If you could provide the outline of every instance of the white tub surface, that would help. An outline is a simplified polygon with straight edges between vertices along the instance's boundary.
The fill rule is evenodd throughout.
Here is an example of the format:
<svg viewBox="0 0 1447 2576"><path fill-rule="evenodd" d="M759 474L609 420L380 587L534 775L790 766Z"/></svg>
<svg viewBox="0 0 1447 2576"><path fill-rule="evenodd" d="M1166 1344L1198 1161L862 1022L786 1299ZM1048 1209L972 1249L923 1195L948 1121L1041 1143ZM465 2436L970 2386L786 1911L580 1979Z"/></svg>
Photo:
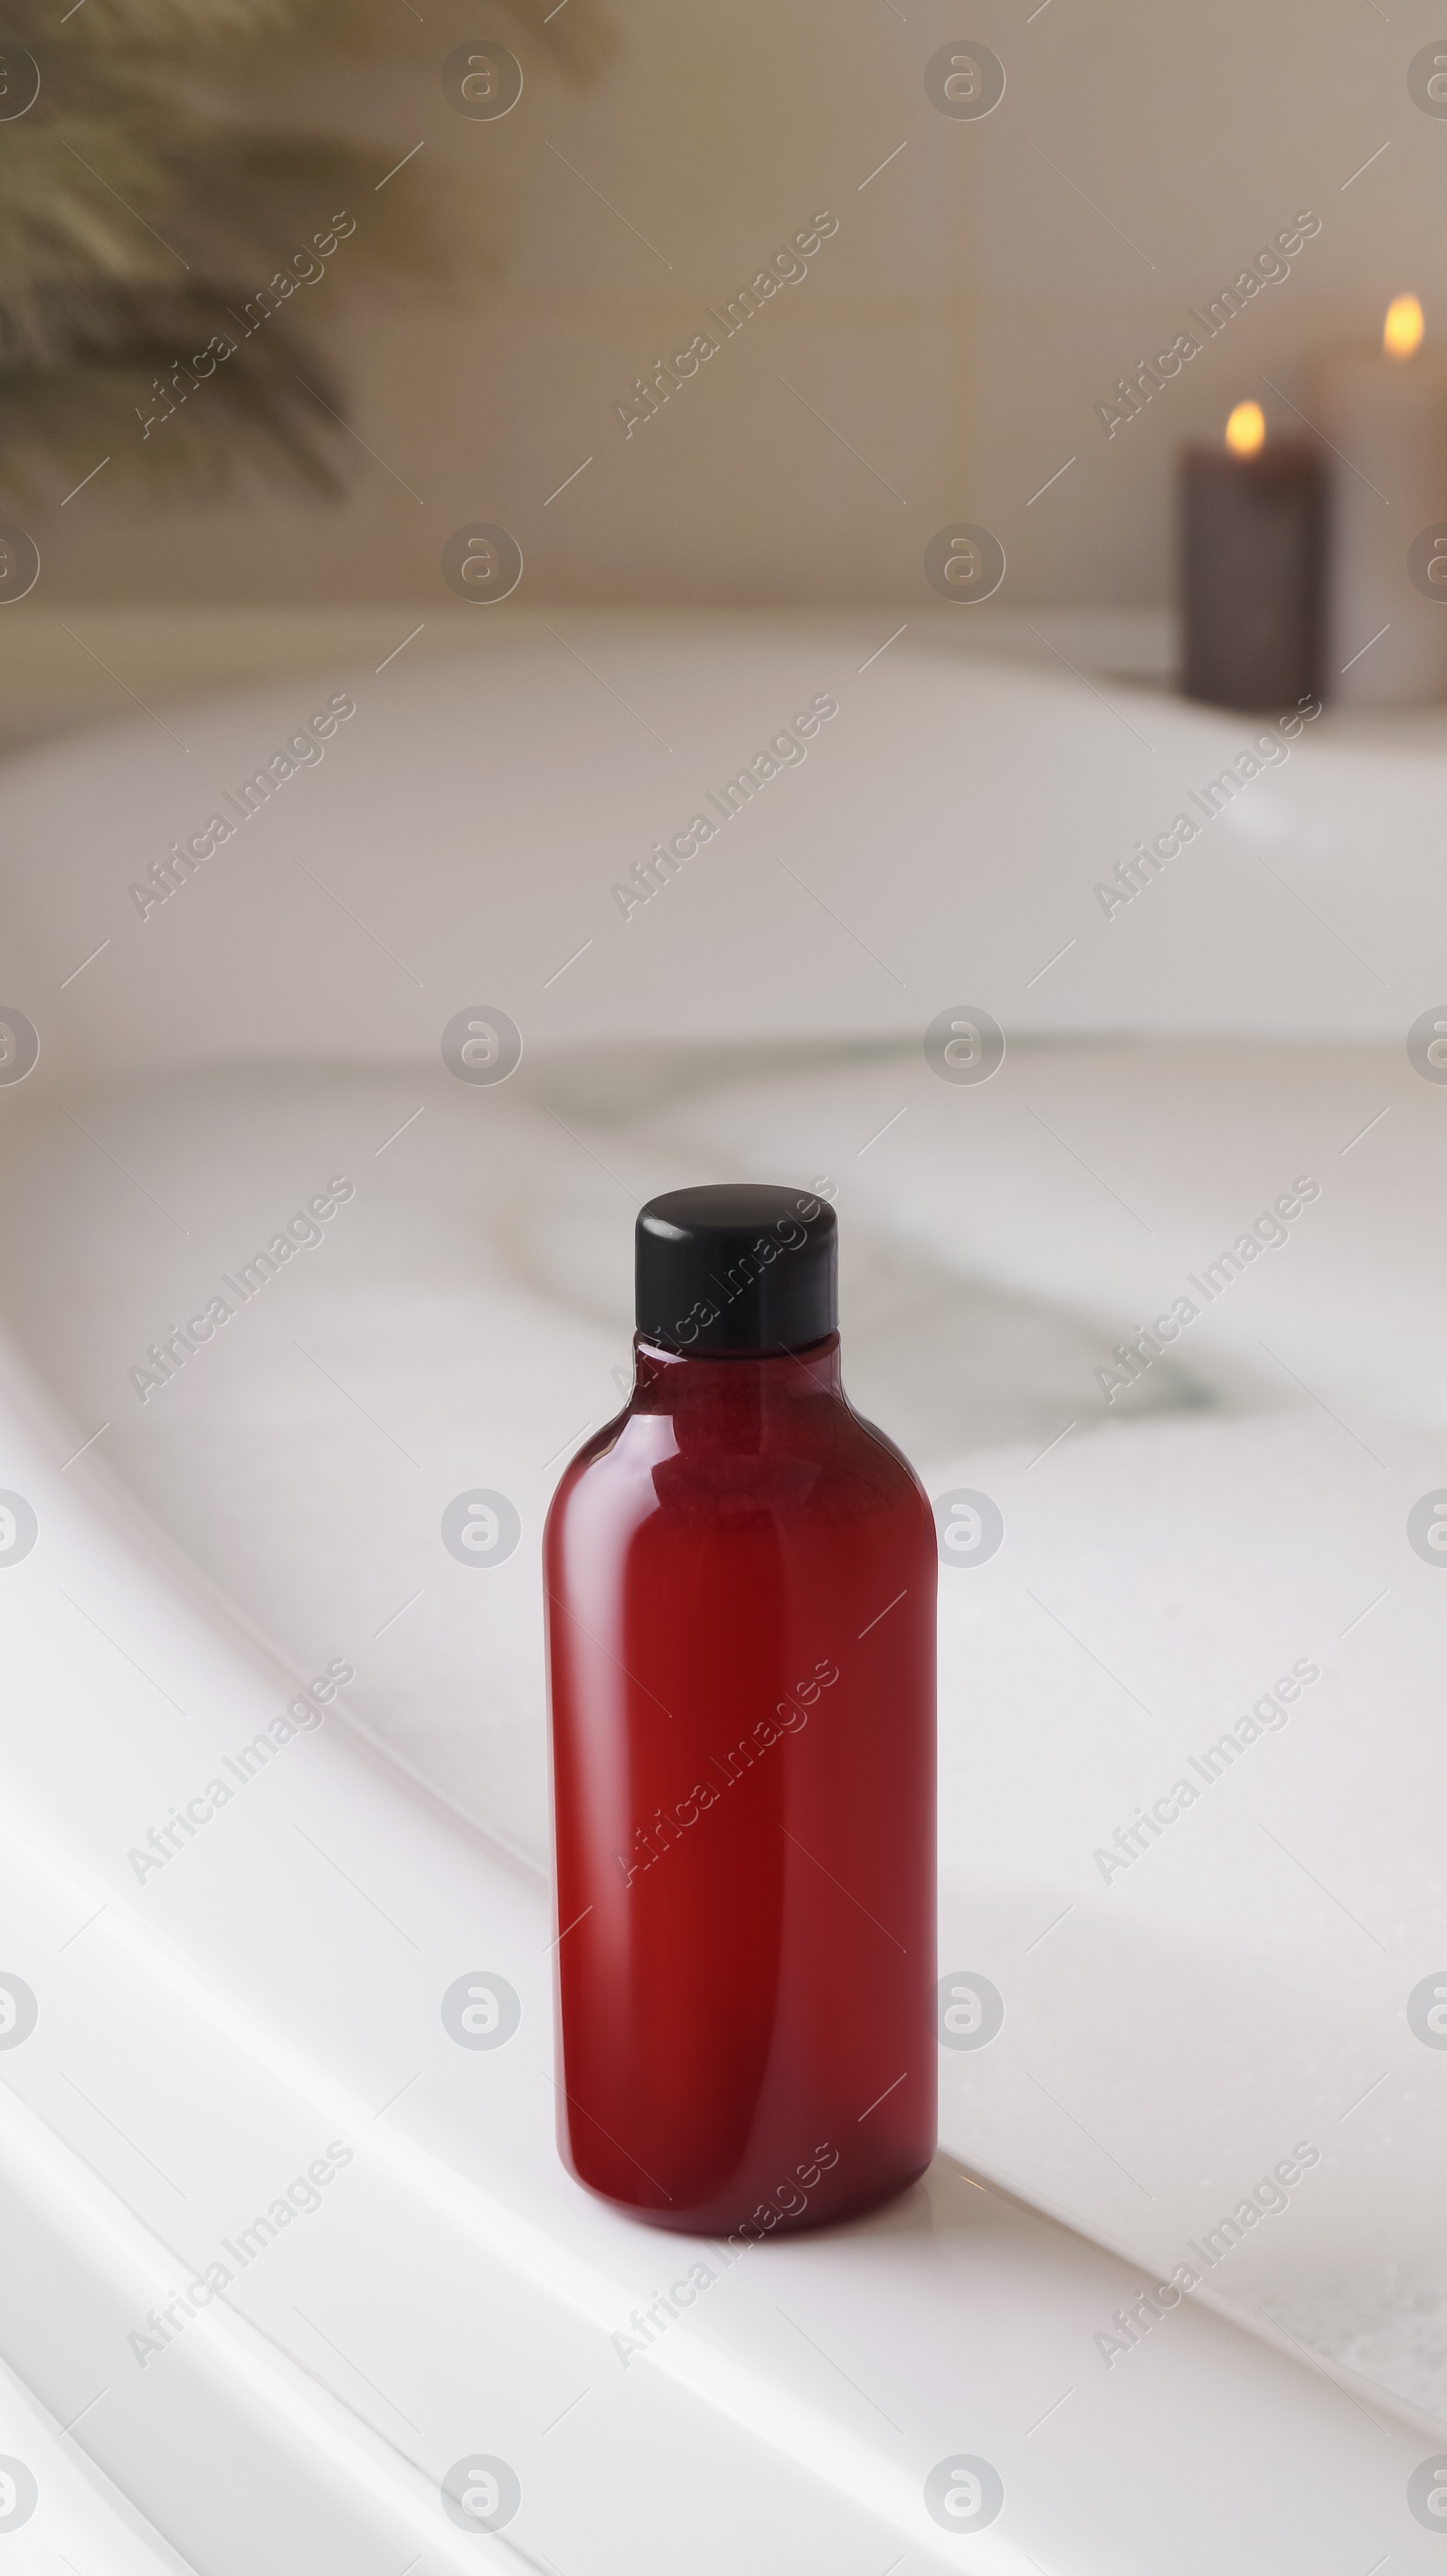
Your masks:
<svg viewBox="0 0 1447 2576"><path fill-rule="evenodd" d="M1447 2293L1439 2215L1443 2056L1412 2034L1406 1997L1441 1966L1439 1674L1447 1589L1406 1543L1407 1511L1444 1478L1436 1087L1411 1070L1401 1035L1433 995L1391 945L1423 897L1411 799L1442 757L1423 719L1406 754L1343 728L1295 754L1285 779L1335 816L1333 903L1348 898L1372 794L1396 817L1373 915L1393 999L1358 1004L1266 905L1240 930L1245 855L1151 888L1162 949L1091 1001L1002 1000L1006 932L1027 971L1049 955L1058 899L1130 818L1113 709L1038 671L964 667L945 633L890 646L887 709L820 747L736 828L767 830L908 982L876 1006L817 906L796 918L746 874L682 877L626 924L605 893L644 803L616 715L588 750L550 751L554 643L531 630L514 660L417 666L351 733L256 824L245 871L216 862L142 924L123 882L187 822L194 761L239 778L279 728L283 696L189 709L177 752L151 727L52 749L15 774L14 1001L42 1027L41 1069L0 1099L5 1360L0 1484L34 1503L40 1539L0 1580L10 1660L2 1957L43 1999L36 2031L0 2068L0 2154L12 2186L1 2351L61 2448L97 2464L96 2502L48 2473L54 2513L106 2512L201 2569L477 2563L436 2502L449 2463L485 2451L516 2466L524 2504L493 2554L576 2571L728 2564L1156 2570L1436 2564L1405 2488L1447 2424ZM925 2186L868 2225L750 2257L626 2371L609 2339L664 2283L664 2248L573 2190L551 2152L538 1534L560 1467L626 1373L631 1214L655 1189L734 1176L830 1177L844 1230L846 1362L854 1400L909 1447L933 1493L987 1491L1007 1524L995 1559L942 1573L942 1966L990 1978L1006 2001L1001 2033L979 2052L942 2051L944 2153ZM598 626L577 644L620 690L720 768L728 725L859 647L844 620L697 640ZM135 2323L336 2137L354 2146L326 2201L143 2369L125 2342ZM127 1854L329 1658L357 1667L338 1711L142 1885ZM356 1193L226 1329L143 1403L128 1371L336 1172ZM1105 1401L1096 1370L1303 1174L1320 1192L1120 1402ZM1321 1677L1144 1856L1105 1880L1095 1854L1299 1660ZM1122 2353L1097 2338L1302 2141L1319 2159L1177 2310ZM442 1022L486 996L524 1025L524 1065L498 1089L456 1083L436 1055ZM919 1034L953 998L995 1009L1012 1043L989 1085L937 1081ZM524 2000L517 2040L478 2057L442 2031L440 1994L474 1965L508 1976ZM960 794L945 693L996 765L954 844L860 801L890 755L904 821ZM440 1543L444 1505L479 1485L515 1501L524 1539L506 1565L466 1571ZM924 2513L927 2471L961 2451L999 2465L1007 2508L969 2543ZM1180 776L1221 739L1215 719L1097 676ZM1050 837L1074 750L1101 765L1089 829ZM842 803L772 819L849 742ZM971 834L1009 790L1017 857L993 872ZM1042 728L1051 759L1005 778L1008 727Z"/></svg>

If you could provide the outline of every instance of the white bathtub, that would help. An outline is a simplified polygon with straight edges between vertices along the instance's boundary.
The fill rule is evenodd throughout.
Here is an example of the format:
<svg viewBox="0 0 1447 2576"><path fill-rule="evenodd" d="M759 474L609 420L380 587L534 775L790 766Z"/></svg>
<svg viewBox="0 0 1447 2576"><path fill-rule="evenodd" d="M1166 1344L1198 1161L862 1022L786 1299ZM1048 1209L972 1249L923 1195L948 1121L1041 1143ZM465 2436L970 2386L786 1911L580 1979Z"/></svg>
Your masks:
<svg viewBox="0 0 1447 2576"><path fill-rule="evenodd" d="M1109 677L1137 638L1049 631L1077 669L965 653L949 621L890 643L881 620L655 622L556 616L441 654L179 706L10 767L4 1004L40 1028L36 1071L1 1091L0 1486L33 1506L36 1545L0 1573L7 1660L0 1965L40 2000L34 2032L4 2054L0 2450L31 2465L40 2500L15 2549L211 2571L476 2565L483 2548L439 2500L454 2463L501 2458L522 2489L494 2556L564 2570L932 2566L1107 2572L1436 2564L1408 2482L1447 2439L1439 2094L1447 2070L1405 2009L1442 1962L1437 1679L1446 1601L1405 1520L1443 1474L1435 1087L1406 1058L1444 749L1429 718L1384 739L1324 720L1201 846L1108 920L1091 889L1253 730ZM553 2158L537 1534L551 1483L626 1369L631 1211L653 1189L746 1171L838 1185L851 1390L916 1456L933 1492L988 1491L1007 1529L991 1562L942 1574L942 1966L990 1979L1006 2016L987 2048L942 2052L942 2156L919 2190L866 2224L760 2251L726 2271L638 2357L614 2343L674 2276L662 2245L576 2192ZM709 848L626 916L609 888L816 694L840 708ZM127 890L334 695L357 708L243 830L142 912ZM296 1258L161 1383L145 1357L337 1174L355 1185ZM1095 1373L1304 1175L1319 1191L1114 1401ZM190 1831L148 1844L329 1660L356 1668L330 1709ZM1320 1673L1128 1864L1113 1839L1299 1662ZM443 1025L475 1001L517 1019L524 1063L498 1088L455 1081L438 1054ZM445 1503L479 1484L515 1501L525 1536L506 1565L464 1571L440 1542ZM954 1003L989 1009L1011 1043L988 1085L937 1081L920 1037ZM440 1999L474 1969L517 1989L522 2025L495 2053L455 2044ZM995 2466L1006 2503L974 2537L930 2518L928 2473L961 2454ZM221 2253L316 2162L330 2175L244 2265ZM1135 2303L1207 2238L1200 2289L1156 2318ZM146 2325L212 2259L234 2275L203 2311ZM1222 2226L1262 2182L1280 2207Z"/></svg>

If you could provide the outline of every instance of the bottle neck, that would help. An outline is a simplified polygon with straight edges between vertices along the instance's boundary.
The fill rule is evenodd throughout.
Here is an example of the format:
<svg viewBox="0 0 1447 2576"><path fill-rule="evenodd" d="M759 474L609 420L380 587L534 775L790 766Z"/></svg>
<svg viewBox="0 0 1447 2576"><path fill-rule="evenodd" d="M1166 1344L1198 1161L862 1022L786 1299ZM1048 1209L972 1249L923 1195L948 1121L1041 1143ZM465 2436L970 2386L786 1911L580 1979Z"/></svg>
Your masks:
<svg viewBox="0 0 1447 2576"><path fill-rule="evenodd" d="M635 1384L629 1411L735 1423L740 1432L785 1431L798 1405L844 1399L838 1331L796 1352L746 1353L699 1357L676 1352L635 1334Z"/></svg>

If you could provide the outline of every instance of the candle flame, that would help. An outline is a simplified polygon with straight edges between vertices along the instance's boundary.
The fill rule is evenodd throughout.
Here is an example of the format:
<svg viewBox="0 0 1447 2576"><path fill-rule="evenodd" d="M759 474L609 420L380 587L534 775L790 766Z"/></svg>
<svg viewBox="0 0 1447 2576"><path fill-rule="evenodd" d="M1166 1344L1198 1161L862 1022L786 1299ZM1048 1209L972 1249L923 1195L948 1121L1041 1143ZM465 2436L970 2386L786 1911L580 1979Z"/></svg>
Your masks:
<svg viewBox="0 0 1447 2576"><path fill-rule="evenodd" d="M1235 454L1245 456L1256 454L1265 440L1265 419L1260 405L1252 399L1236 405L1228 418L1225 435L1228 448Z"/></svg>
<svg viewBox="0 0 1447 2576"><path fill-rule="evenodd" d="M1393 298L1386 313L1383 337L1384 352L1397 360L1410 358L1417 350L1424 336L1424 319L1421 304L1414 294L1403 294Z"/></svg>

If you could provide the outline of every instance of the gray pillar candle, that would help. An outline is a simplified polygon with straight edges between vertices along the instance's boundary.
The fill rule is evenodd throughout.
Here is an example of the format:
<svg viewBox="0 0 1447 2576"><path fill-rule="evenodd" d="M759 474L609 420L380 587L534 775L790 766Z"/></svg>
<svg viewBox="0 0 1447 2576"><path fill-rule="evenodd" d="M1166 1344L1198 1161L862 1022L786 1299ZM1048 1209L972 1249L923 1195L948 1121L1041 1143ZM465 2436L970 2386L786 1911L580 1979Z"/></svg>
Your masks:
<svg viewBox="0 0 1447 2576"><path fill-rule="evenodd" d="M1222 448L1187 448L1181 473L1181 542L1184 694L1205 702L1250 711L1278 709L1322 693L1325 584L1326 479L1317 450L1295 441L1267 441L1260 408L1251 402L1233 410Z"/></svg>

